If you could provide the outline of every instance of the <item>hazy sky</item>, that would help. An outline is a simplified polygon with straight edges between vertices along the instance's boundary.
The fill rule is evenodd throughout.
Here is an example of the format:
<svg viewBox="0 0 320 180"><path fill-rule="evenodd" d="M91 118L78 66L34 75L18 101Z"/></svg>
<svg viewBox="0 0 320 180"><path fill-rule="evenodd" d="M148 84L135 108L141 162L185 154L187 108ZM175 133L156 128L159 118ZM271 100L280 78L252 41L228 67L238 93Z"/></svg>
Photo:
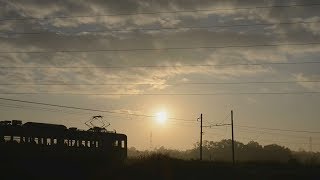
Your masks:
<svg viewBox="0 0 320 180"><path fill-rule="evenodd" d="M312 149L320 152L320 133L302 133L286 131L293 130L320 131L320 94L249 94L254 93L320 92L320 77L320 63L285 64L289 62L319 62L320 42L320 5L317 0L287 0L280 1L270 0L134 0L93 1L71 0L55 1L33 0L10 1L0 0L0 85L0 97L111 111L117 113L103 113L57 108L0 100L1 119L20 119L24 121L55 123L86 129L85 123L92 115L102 115L112 125L107 129L127 134L129 146L134 146L140 149L163 146L178 149L190 149L199 138L199 124L196 120L203 112L205 124L228 123L231 108L235 113L235 139L244 142L254 140L264 144L277 143L297 150L301 148L309 150L309 137L312 137ZM230 127L204 128L204 140L218 140L230 137ZM154 118L130 115L137 114L152 116L164 110L169 118L166 123L160 124ZM291 83L241 83L244 82L271 82L287 82ZM234 64L230 66L213 66L211 65ZM5 93L34 93L32 94L7 94ZM264 64L262 65L238 65L240 64ZM219 83L217 84L194 84L196 83ZM185 66L187 65L209 65L207 66ZM283 129L281 131L262 128ZM92 67L90 68L69 68L71 67ZM218 48L198 48L200 47L220 47ZM240 83L238 84L218 84L220 83ZM258 128L249 128L244 126L252 126ZM141 66L136 69L131 66Z"/></svg>

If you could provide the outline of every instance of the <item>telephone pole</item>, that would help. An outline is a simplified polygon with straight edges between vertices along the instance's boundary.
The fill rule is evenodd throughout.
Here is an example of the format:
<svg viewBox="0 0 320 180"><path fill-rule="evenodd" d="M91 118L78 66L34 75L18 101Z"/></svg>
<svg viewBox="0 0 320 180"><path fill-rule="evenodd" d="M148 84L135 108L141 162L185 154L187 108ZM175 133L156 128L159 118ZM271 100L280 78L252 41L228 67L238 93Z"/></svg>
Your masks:
<svg viewBox="0 0 320 180"><path fill-rule="evenodd" d="M200 152L200 162L202 159L202 139L203 131L202 130L203 126L202 122L203 120L203 116L201 113L200 118L200 146L199 144Z"/></svg>
<svg viewBox="0 0 320 180"><path fill-rule="evenodd" d="M233 123L233 110L231 110L231 123L232 137L232 159L233 165L235 165L235 161L234 150L234 138Z"/></svg>
<svg viewBox="0 0 320 180"><path fill-rule="evenodd" d="M154 150L153 149L152 136L152 130L150 133L150 151Z"/></svg>
<svg viewBox="0 0 320 180"><path fill-rule="evenodd" d="M312 152L312 137L309 137L309 151Z"/></svg>

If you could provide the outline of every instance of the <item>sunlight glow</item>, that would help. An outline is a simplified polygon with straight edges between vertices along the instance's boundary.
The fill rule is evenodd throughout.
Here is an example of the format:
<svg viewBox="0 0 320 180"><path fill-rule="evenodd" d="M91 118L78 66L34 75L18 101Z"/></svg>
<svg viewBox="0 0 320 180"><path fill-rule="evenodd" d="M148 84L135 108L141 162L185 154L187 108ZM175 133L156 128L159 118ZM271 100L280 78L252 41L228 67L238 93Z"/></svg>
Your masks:
<svg viewBox="0 0 320 180"><path fill-rule="evenodd" d="M166 122L168 118L167 117L167 113L164 111L160 111L162 112L158 112L156 115L156 119L158 123L163 124Z"/></svg>

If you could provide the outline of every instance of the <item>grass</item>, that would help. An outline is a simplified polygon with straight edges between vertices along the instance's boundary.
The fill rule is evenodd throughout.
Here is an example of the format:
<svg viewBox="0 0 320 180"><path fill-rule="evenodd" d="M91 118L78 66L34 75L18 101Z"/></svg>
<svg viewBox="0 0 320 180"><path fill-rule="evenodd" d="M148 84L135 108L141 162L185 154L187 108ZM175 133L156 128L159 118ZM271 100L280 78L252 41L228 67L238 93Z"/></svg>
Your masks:
<svg viewBox="0 0 320 180"><path fill-rule="evenodd" d="M300 164L265 162L258 162L239 163L234 166L231 163L193 160L184 160L172 158L167 155L159 154L153 154L145 156L139 156L138 158L128 159L122 163L98 163L89 160L83 161L66 162L60 159L29 161L28 162L20 161L2 162L1 172L2 171L0 179L52 179L56 180L69 179L88 179L92 180L97 179L136 179L140 180L145 179L181 179L185 180L190 179L270 179L304 179L320 179L320 166L308 166Z"/></svg>

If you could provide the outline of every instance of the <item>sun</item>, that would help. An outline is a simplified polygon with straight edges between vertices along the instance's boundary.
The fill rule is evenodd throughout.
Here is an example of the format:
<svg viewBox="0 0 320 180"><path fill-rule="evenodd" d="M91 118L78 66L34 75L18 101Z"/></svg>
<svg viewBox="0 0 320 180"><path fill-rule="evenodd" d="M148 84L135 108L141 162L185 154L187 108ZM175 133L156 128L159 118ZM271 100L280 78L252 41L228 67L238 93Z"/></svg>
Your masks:
<svg viewBox="0 0 320 180"><path fill-rule="evenodd" d="M162 112L158 112L156 115L156 119L158 123L163 124L166 122L168 118L167 117L167 113L164 111L160 111Z"/></svg>

